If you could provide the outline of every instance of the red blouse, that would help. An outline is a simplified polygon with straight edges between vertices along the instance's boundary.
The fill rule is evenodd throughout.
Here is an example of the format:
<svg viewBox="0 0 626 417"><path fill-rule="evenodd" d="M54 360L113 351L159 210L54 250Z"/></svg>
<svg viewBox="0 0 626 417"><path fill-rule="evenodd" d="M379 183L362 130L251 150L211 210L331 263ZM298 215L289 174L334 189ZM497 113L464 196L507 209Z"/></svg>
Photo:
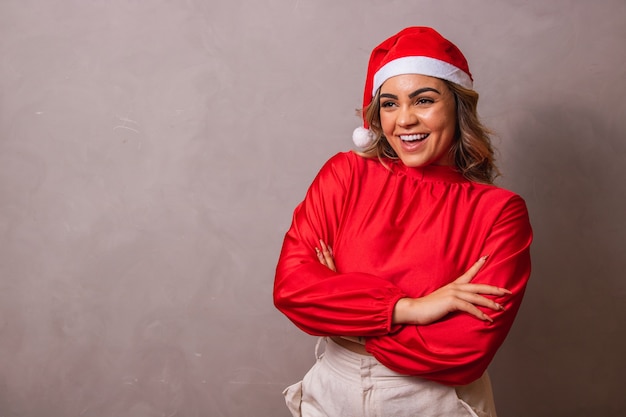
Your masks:
<svg viewBox="0 0 626 417"><path fill-rule="evenodd" d="M472 183L450 167L432 166L421 168L408 168L398 161L388 160L386 168L378 159L368 159L349 152L335 155L322 168L309 189L304 200L295 210L292 225L285 237L277 268L274 289L274 304L302 330L313 335L366 336L366 350L391 370L451 385L466 385L481 376L507 335L521 302L530 272L529 250L532 234L525 203L519 196L494 186ZM501 312L479 307L495 320L492 325L466 313L453 313L430 325L392 325L392 314L395 304L400 298L425 296L460 276L483 255L489 255L487 262L473 281L508 288L514 294L497 300L507 308ZM332 247L338 273L318 263L314 247L319 245L320 238Z"/></svg>

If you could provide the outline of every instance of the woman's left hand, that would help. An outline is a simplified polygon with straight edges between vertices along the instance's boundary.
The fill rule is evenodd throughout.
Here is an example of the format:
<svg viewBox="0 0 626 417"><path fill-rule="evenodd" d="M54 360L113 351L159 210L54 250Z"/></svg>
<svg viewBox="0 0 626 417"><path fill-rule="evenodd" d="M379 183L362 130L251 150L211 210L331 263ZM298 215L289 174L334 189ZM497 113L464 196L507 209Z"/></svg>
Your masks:
<svg viewBox="0 0 626 417"><path fill-rule="evenodd" d="M331 248L321 239L319 241L321 249L315 246L315 252L316 250L317 257L321 264L336 272L336 268Z"/></svg>

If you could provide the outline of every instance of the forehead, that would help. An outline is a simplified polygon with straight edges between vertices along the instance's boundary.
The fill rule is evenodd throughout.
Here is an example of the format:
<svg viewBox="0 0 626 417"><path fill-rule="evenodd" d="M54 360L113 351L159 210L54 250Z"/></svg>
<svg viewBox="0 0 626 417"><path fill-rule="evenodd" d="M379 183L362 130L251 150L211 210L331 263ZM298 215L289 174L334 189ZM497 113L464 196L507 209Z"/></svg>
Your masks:
<svg viewBox="0 0 626 417"><path fill-rule="evenodd" d="M381 85L381 92L388 92L393 91L397 92L405 90L410 93L420 88L429 87L434 88L443 93L443 92L448 90L447 84L442 80L438 78L419 74L401 74L388 79Z"/></svg>

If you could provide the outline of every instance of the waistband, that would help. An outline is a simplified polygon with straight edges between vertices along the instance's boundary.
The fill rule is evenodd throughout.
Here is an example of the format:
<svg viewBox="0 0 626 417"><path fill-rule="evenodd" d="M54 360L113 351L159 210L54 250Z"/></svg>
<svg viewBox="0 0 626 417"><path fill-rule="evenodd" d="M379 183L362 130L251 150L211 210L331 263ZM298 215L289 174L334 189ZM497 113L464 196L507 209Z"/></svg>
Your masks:
<svg viewBox="0 0 626 417"><path fill-rule="evenodd" d="M393 379L410 379L414 380L418 378L407 376L393 371L386 367L374 357L370 355L365 355L353 352L339 345L330 338L321 338L326 342L324 353L317 358L323 358L323 361L341 377L355 381L361 380L365 372L370 378Z"/></svg>

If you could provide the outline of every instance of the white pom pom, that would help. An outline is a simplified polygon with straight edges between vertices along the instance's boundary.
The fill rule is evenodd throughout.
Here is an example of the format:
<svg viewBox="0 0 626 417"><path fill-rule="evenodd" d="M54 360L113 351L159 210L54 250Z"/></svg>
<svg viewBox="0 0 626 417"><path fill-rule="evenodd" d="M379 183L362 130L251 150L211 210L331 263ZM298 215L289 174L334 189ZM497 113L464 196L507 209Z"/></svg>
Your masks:
<svg viewBox="0 0 626 417"><path fill-rule="evenodd" d="M353 132L352 138L355 145L360 148L365 148L370 145L373 141L373 135L371 131L362 127L357 127Z"/></svg>

